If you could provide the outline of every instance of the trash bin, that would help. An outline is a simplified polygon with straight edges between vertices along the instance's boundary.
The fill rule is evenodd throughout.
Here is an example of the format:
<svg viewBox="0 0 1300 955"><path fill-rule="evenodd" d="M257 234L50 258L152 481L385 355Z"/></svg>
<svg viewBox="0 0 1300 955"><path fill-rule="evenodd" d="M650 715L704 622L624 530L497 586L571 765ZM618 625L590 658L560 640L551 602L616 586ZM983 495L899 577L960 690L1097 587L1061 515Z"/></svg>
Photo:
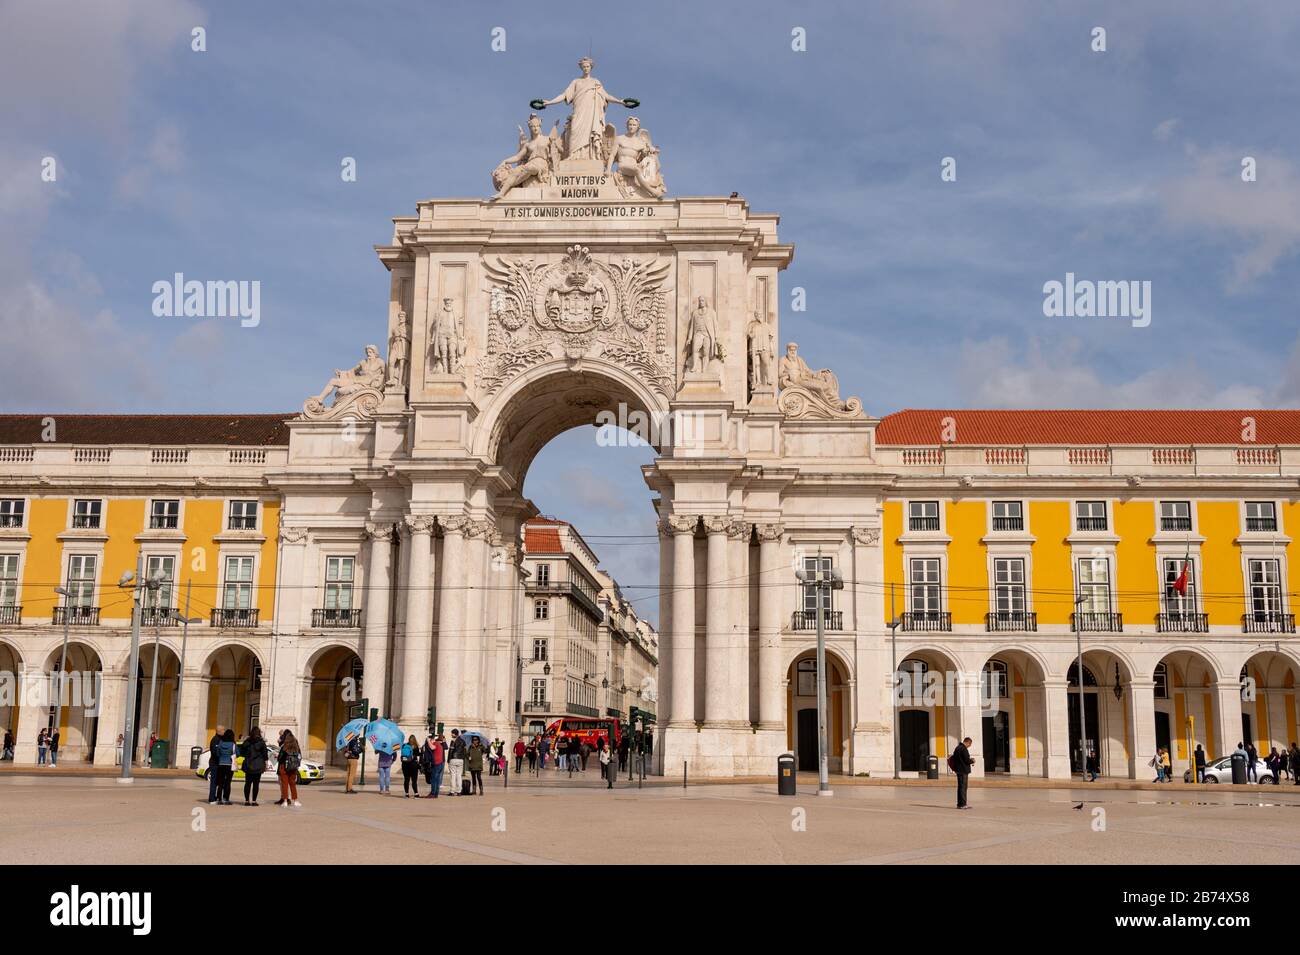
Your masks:
<svg viewBox="0 0 1300 955"><path fill-rule="evenodd" d="M150 760L149 765L153 768L165 768L169 766L169 741L159 739L154 741L153 745L150 751Z"/></svg>
<svg viewBox="0 0 1300 955"><path fill-rule="evenodd" d="M190 768L193 770L198 770L201 757L204 751L202 746L192 746L190 753Z"/></svg>
<svg viewBox="0 0 1300 955"><path fill-rule="evenodd" d="M1240 754L1234 753L1231 759L1232 784L1236 785L1243 785L1247 784L1247 757Z"/></svg>
<svg viewBox="0 0 1300 955"><path fill-rule="evenodd" d="M939 765L937 756L933 755L928 757L927 765L926 778L932 780L937 780L939 777Z"/></svg>
<svg viewBox="0 0 1300 955"><path fill-rule="evenodd" d="M777 757L778 795L796 795L796 780L795 771L796 763L794 755L790 753L783 753Z"/></svg>

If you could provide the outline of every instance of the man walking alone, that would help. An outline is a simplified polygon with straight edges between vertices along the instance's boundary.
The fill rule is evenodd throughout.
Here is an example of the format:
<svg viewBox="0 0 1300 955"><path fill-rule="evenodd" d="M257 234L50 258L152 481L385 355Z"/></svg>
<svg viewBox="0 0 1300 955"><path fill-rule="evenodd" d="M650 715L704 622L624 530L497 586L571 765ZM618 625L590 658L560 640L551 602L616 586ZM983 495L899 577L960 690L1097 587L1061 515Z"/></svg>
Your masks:
<svg viewBox="0 0 1300 955"><path fill-rule="evenodd" d="M957 776L957 809L970 809L967 800L968 780L974 761L969 751L969 747L972 742L971 737L965 737L956 747L949 759L949 766Z"/></svg>

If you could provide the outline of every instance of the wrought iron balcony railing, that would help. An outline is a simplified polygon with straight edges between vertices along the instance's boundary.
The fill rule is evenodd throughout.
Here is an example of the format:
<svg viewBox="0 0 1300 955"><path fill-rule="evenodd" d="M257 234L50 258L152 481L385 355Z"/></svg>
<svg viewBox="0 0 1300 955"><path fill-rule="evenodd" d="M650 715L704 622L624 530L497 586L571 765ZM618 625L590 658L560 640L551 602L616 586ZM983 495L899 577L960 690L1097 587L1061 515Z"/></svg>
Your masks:
<svg viewBox="0 0 1300 955"><path fill-rule="evenodd" d="M1243 614L1243 631L1247 633L1296 633L1295 615L1290 613L1270 612L1256 612Z"/></svg>
<svg viewBox="0 0 1300 955"><path fill-rule="evenodd" d="M998 611L986 613L986 630L990 632L1037 632L1036 612L1023 611Z"/></svg>
<svg viewBox="0 0 1300 955"><path fill-rule="evenodd" d="M99 624L100 607L93 607L61 605L54 608L53 624L61 624L95 626Z"/></svg>
<svg viewBox="0 0 1300 955"><path fill-rule="evenodd" d="M1106 531L1108 528L1108 522L1106 517L1081 517L1077 517L1077 530L1082 531Z"/></svg>
<svg viewBox="0 0 1300 955"><path fill-rule="evenodd" d="M914 517L909 517L909 530L914 531L936 531L940 530L940 520L938 516L934 516Z"/></svg>
<svg viewBox="0 0 1300 955"><path fill-rule="evenodd" d="M356 628L361 626L361 609L318 608L313 610L312 619L312 627L317 628Z"/></svg>
<svg viewBox="0 0 1300 955"><path fill-rule="evenodd" d="M155 514L150 516L150 529L174 529L178 527L178 515Z"/></svg>
<svg viewBox="0 0 1300 955"><path fill-rule="evenodd" d="M179 625L179 620L172 608L159 607L157 608L145 608L141 610L141 627L175 627Z"/></svg>
<svg viewBox="0 0 1300 955"><path fill-rule="evenodd" d="M1208 615L1204 613L1188 612L1164 612L1157 615L1157 631L1164 633L1208 633Z"/></svg>
<svg viewBox="0 0 1300 955"><path fill-rule="evenodd" d="M210 626L220 628L254 628L258 626L258 620L259 610L247 608L238 609L215 608L211 611Z"/></svg>
<svg viewBox="0 0 1300 955"><path fill-rule="evenodd" d="M1185 517L1181 516L1163 516L1161 519L1161 531L1190 531L1192 528L1192 522L1190 516Z"/></svg>
<svg viewBox="0 0 1300 955"><path fill-rule="evenodd" d="M992 518L992 529L995 531L1022 531L1024 528L1023 516L1003 516Z"/></svg>
<svg viewBox="0 0 1300 955"><path fill-rule="evenodd" d="M1249 532L1275 532L1277 529L1277 523L1275 515L1274 517L1246 517L1246 530Z"/></svg>
<svg viewBox="0 0 1300 955"><path fill-rule="evenodd" d="M901 616L902 630L907 631L952 631L951 613L938 611L921 611L919 612L904 612Z"/></svg>
<svg viewBox="0 0 1300 955"><path fill-rule="evenodd" d="M550 711L552 705L547 701L531 701L523 703L523 711L526 713L545 713Z"/></svg>
<svg viewBox="0 0 1300 955"><path fill-rule="evenodd" d="M1079 612L1071 615L1072 627L1080 632L1119 632L1123 630L1122 614L1117 612Z"/></svg>
<svg viewBox="0 0 1300 955"><path fill-rule="evenodd" d="M817 625L816 611L795 611L792 615L791 629L795 631L806 631L815 630ZM843 630L843 611L825 610L822 613L822 623L824 630Z"/></svg>

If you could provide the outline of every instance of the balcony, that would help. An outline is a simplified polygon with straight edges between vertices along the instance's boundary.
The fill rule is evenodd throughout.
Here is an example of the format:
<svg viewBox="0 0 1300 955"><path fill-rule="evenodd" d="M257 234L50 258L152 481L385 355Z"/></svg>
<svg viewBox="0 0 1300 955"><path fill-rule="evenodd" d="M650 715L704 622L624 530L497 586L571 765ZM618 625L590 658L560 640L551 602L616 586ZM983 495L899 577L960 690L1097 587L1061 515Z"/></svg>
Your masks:
<svg viewBox="0 0 1300 955"><path fill-rule="evenodd" d="M77 514L72 516L72 527L75 529L98 529L100 526L100 515L96 514Z"/></svg>
<svg viewBox="0 0 1300 955"><path fill-rule="evenodd" d="M1276 517L1246 517L1246 530L1249 532L1276 532L1277 528L1277 524Z"/></svg>
<svg viewBox="0 0 1300 955"><path fill-rule="evenodd" d="M312 628L358 628L361 624L361 609L318 608L312 611Z"/></svg>
<svg viewBox="0 0 1300 955"><path fill-rule="evenodd" d="M568 704L566 708L566 712L572 715L596 718L600 716L599 710L595 707L592 707L580 704Z"/></svg>
<svg viewBox="0 0 1300 955"><path fill-rule="evenodd" d="M1024 525L1023 516L1002 516L992 518L992 529L995 531L1024 531Z"/></svg>
<svg viewBox="0 0 1300 955"><path fill-rule="evenodd" d="M53 623L57 625L66 624L70 625L97 626L99 623L100 607L73 606L63 605L54 607L53 618Z"/></svg>
<svg viewBox="0 0 1300 955"><path fill-rule="evenodd" d="M256 529L256 516L230 516L228 523L228 530L247 530L251 531Z"/></svg>
<svg viewBox="0 0 1300 955"><path fill-rule="evenodd" d="M909 518L909 531L940 531L940 520L938 516L914 516Z"/></svg>
<svg viewBox="0 0 1300 955"><path fill-rule="evenodd" d="M951 612L929 611L921 612L904 612L901 616L901 624L904 631L914 632L923 631L952 631Z"/></svg>
<svg viewBox="0 0 1300 955"><path fill-rule="evenodd" d="M816 611L795 611L792 615L791 629L795 631L804 631L815 630L817 625ZM838 631L843 629L843 611L823 611L822 616L824 629Z"/></svg>
<svg viewBox="0 0 1300 955"><path fill-rule="evenodd" d="M254 628L258 626L259 609L231 609L215 608L211 611L210 625L215 628Z"/></svg>
<svg viewBox="0 0 1300 955"><path fill-rule="evenodd" d="M22 610L21 606L15 605L0 606L0 626L12 626L21 624Z"/></svg>
<svg viewBox="0 0 1300 955"><path fill-rule="evenodd" d="M175 627L179 625L179 621L175 612L170 608L161 607L157 608L146 608L141 610L140 623L142 627Z"/></svg>
<svg viewBox="0 0 1300 955"><path fill-rule="evenodd" d="M1122 614L1117 612L1079 612L1071 615L1072 628L1079 632L1121 632L1123 628L1122 619Z"/></svg>
<svg viewBox="0 0 1300 955"><path fill-rule="evenodd" d="M1248 633L1296 633L1295 615L1290 613L1270 612L1256 612L1243 614L1243 632Z"/></svg>
<svg viewBox="0 0 1300 955"><path fill-rule="evenodd" d="M150 516L150 521L149 525L150 529L176 529L178 526L178 515L173 515L155 514Z"/></svg>
<svg viewBox="0 0 1300 955"><path fill-rule="evenodd" d="M986 613L986 631L991 632L1037 632L1036 613L1023 611L999 611Z"/></svg>
<svg viewBox="0 0 1300 955"><path fill-rule="evenodd" d="M546 713L551 711L551 704L547 701L532 701L523 704L523 713Z"/></svg>
<svg viewBox="0 0 1300 955"><path fill-rule="evenodd" d="M1157 631L1163 633L1208 633L1208 615L1204 613L1186 612L1174 612L1172 613L1159 613L1157 617Z"/></svg>
<svg viewBox="0 0 1300 955"><path fill-rule="evenodd" d="M604 621L604 611L593 597L575 583L570 581L551 581L529 581L525 583L525 591L528 595L541 594L568 596L576 600L597 622Z"/></svg>
<svg viewBox="0 0 1300 955"><path fill-rule="evenodd" d="M1087 517L1079 516L1076 525L1078 531L1100 531L1105 532L1108 528L1108 522L1106 517Z"/></svg>
<svg viewBox="0 0 1300 955"><path fill-rule="evenodd" d="M1192 530L1192 522L1190 516L1161 516L1161 531L1188 532Z"/></svg>
<svg viewBox="0 0 1300 955"><path fill-rule="evenodd" d="M0 514L0 529L21 529L23 525L23 518L22 514Z"/></svg>

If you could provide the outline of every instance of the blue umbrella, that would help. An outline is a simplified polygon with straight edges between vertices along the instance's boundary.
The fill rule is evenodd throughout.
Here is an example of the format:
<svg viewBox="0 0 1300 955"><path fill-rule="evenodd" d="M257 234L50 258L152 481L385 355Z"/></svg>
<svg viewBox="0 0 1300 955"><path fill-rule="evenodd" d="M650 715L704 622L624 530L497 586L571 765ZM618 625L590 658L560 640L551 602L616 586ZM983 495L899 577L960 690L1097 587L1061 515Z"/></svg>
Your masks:
<svg viewBox="0 0 1300 955"><path fill-rule="evenodd" d="M383 752L394 754L398 751L406 740L406 736L398 725L387 719L379 719L368 724L365 728L365 736L376 752Z"/></svg>
<svg viewBox="0 0 1300 955"><path fill-rule="evenodd" d="M476 731L462 731L460 735L465 740L468 746L472 742L473 738L477 737L481 740L482 744L485 748L491 745L492 740L483 733Z"/></svg>
<svg viewBox="0 0 1300 955"><path fill-rule="evenodd" d="M336 750L344 750L352 740L365 735L368 722L363 718L358 718L350 721L341 728L336 738Z"/></svg>

